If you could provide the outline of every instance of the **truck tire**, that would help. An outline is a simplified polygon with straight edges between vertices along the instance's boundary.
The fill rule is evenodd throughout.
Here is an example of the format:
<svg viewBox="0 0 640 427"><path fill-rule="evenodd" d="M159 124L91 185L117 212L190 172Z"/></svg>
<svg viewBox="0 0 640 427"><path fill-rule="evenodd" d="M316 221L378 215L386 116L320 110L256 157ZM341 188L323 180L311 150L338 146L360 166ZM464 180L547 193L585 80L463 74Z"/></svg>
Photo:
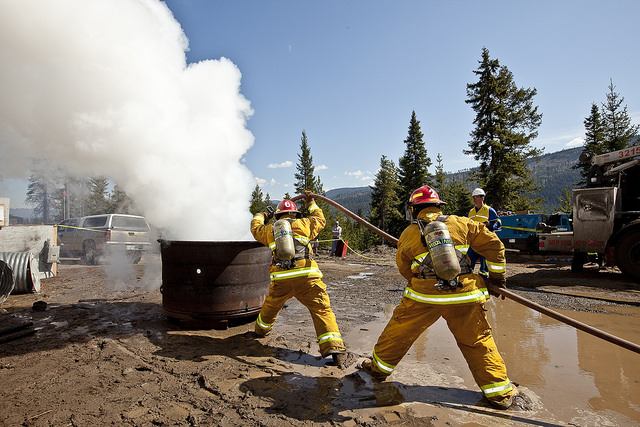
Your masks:
<svg viewBox="0 0 640 427"><path fill-rule="evenodd" d="M85 241L83 244L83 250L82 259L85 263L93 265L96 264L97 258L97 252L94 241Z"/></svg>
<svg viewBox="0 0 640 427"><path fill-rule="evenodd" d="M615 247L615 257L617 265L624 275L637 281L640 281L640 229L635 229L626 233L620 237Z"/></svg>
<svg viewBox="0 0 640 427"><path fill-rule="evenodd" d="M135 252L129 256L129 261L130 259L131 264L138 264L140 261L142 257L142 254L138 252Z"/></svg>
<svg viewBox="0 0 640 427"><path fill-rule="evenodd" d="M574 273L579 273L583 271L584 264L586 263L588 257L587 253L583 252L574 252L571 265L571 272Z"/></svg>

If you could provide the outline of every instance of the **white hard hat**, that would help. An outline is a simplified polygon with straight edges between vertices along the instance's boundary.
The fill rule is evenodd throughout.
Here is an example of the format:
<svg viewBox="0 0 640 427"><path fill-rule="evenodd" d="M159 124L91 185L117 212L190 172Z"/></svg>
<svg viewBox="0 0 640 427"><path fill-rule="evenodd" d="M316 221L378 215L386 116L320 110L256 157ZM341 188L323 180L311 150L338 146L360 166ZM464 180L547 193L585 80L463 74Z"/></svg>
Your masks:
<svg viewBox="0 0 640 427"><path fill-rule="evenodd" d="M473 189L472 196L485 196L485 194L484 190L480 188Z"/></svg>

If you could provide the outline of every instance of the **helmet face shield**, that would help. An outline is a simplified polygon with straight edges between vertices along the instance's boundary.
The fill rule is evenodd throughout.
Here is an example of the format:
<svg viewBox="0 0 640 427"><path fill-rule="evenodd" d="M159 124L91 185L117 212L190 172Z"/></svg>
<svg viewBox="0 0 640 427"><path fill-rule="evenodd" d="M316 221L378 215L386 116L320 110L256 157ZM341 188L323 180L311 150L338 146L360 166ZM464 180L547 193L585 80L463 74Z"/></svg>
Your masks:
<svg viewBox="0 0 640 427"><path fill-rule="evenodd" d="M405 219L409 221L413 221L412 207L411 206L408 202L405 206Z"/></svg>

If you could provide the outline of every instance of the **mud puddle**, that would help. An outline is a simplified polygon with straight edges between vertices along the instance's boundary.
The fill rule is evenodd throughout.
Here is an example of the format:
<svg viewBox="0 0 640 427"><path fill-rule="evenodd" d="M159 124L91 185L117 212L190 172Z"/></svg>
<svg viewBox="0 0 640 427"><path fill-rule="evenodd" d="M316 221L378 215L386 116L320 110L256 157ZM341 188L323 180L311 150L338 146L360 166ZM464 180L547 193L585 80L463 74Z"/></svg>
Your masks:
<svg viewBox="0 0 640 427"><path fill-rule="evenodd" d="M509 300L493 301L487 304L489 320L493 328L498 347L507 365L509 377L532 402L530 410L519 412L508 411L510 423L524 422L562 424L585 426L618 425L636 425L640 420L640 355L575 329ZM452 409L438 417L442 421L444 417L458 423L476 422L482 424L489 422L495 423L497 414L482 406L481 395L458 348L444 321L441 319L419 338L388 380L394 384L382 383L372 388L373 393L387 398L389 404L404 402L404 406L411 402L422 402L422 412L429 413L431 404ZM632 342L640 343L640 309L636 307L622 307L615 310L616 314L589 313L566 310L557 310L563 314ZM365 325L345 336L350 351L368 355L394 308L390 306L385 308L385 319ZM386 404L378 399L375 404Z"/></svg>

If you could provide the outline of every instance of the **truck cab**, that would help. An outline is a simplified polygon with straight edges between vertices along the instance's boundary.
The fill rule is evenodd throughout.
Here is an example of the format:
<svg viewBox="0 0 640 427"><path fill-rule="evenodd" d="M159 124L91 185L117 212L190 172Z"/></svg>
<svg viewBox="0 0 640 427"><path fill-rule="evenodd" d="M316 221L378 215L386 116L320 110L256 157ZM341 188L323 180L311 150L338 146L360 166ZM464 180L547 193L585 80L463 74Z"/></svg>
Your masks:
<svg viewBox="0 0 640 427"><path fill-rule="evenodd" d="M600 264L617 265L625 275L635 280L640 280L640 185L640 145L589 158L592 166L587 188L574 189L572 193L573 209L573 231L564 233L544 233L539 236L540 251L560 251L573 253L572 271L581 271L585 262L594 255Z"/></svg>
<svg viewBox="0 0 640 427"><path fill-rule="evenodd" d="M66 219L59 224L57 233L61 256L80 257L85 263L94 264L105 259L112 259L117 256L123 257L130 262L137 263L141 260L143 253L149 250L151 245L150 238L150 228L145 218L141 216L121 214L105 214Z"/></svg>

